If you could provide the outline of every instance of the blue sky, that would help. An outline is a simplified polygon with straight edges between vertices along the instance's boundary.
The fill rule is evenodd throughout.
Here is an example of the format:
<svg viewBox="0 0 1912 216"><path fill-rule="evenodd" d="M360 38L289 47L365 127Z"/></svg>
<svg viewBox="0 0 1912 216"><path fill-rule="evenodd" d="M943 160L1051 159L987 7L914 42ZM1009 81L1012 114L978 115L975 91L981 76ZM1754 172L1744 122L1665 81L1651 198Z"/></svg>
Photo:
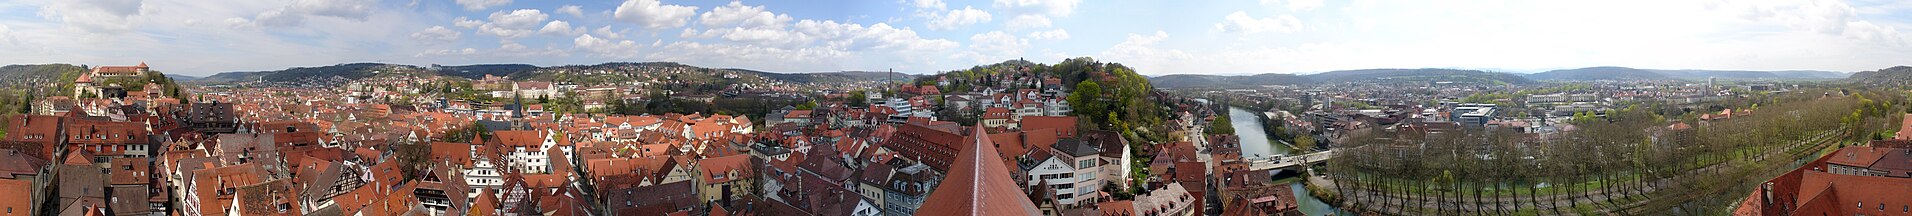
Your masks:
<svg viewBox="0 0 1912 216"><path fill-rule="evenodd" d="M0 3L0 64L67 63L95 65L130 65L145 61L158 70L191 75L358 62L382 62L419 65L442 64L526 63L546 66L611 62L673 61L700 66L794 72L894 69L918 74L1022 58L1045 63L1079 55L1130 65L1149 75L1196 74L1303 73L1364 68L1464 68L1522 72L1595 66L1621 66L1664 69L1819 70L1860 71L1907 64L1912 48L1901 30L1912 27L1912 2L1813 0L1596 1L1578 2L1491 0L1422 1L1336 0L1103 1L1060 0L692 1L668 0L578 1L476 0L273 0L247 1L158 0L19 0Z"/></svg>

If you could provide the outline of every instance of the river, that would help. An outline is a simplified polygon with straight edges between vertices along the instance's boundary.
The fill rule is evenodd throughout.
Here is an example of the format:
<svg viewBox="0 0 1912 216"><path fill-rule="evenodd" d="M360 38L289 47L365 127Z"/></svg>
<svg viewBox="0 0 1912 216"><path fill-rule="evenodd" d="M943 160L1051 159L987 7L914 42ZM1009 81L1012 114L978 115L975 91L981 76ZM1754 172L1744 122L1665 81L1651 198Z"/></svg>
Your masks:
<svg viewBox="0 0 1912 216"><path fill-rule="evenodd" d="M1254 158L1263 157L1292 154L1294 150L1292 145L1270 139L1259 119L1260 113L1234 107L1229 107L1229 118L1235 133L1239 138L1244 158ZM1340 211L1322 201L1308 192L1303 181L1296 181L1290 184L1300 205L1298 205L1301 211L1307 215L1326 215ZM1339 215L1352 215L1345 213L1340 213ZM1302 178L1298 176L1289 178Z"/></svg>
<svg viewBox="0 0 1912 216"><path fill-rule="evenodd" d="M1259 158L1291 154L1293 150L1291 146L1284 143L1278 145L1266 132L1259 119L1260 114L1257 112L1253 112L1240 108L1230 107L1229 112L1229 118L1235 133L1239 138L1244 158Z"/></svg>

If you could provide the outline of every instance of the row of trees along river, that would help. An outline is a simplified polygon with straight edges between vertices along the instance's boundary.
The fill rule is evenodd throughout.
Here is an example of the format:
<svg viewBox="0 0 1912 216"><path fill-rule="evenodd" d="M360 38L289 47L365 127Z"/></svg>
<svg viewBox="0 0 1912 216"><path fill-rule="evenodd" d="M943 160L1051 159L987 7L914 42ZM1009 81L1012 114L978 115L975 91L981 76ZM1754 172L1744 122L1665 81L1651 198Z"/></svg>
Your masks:
<svg viewBox="0 0 1912 216"><path fill-rule="evenodd" d="M1752 110L1750 114L1714 121L1670 119L1653 111L1661 104L1625 105L1604 117L1575 119L1571 131L1546 135L1492 129L1443 131L1407 128L1392 131L1372 130L1352 135L1335 148L1340 156L1328 162L1325 174L1330 183L1312 186L1315 195L1346 210L1375 214L1400 215L1494 215L1730 214L1730 206L1757 184L1843 143L1855 143L1890 126L1905 98L1896 91L1853 93L1838 89L1803 93L1746 96L1752 105L1734 110ZM1875 98L1895 98L1891 102L1864 99L1869 95Z"/></svg>

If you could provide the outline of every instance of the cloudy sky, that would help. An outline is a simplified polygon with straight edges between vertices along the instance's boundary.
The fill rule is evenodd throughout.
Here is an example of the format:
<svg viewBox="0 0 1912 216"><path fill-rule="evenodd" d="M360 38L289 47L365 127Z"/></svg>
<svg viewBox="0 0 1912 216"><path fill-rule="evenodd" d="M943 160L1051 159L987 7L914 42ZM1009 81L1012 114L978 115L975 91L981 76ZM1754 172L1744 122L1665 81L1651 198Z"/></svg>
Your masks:
<svg viewBox="0 0 1912 216"><path fill-rule="evenodd" d="M872 0L737 1L635 0L613 1L504 0L259 0L237 1L173 0L0 0L0 64L65 63L96 65L130 65L144 61L159 70L192 75L357 62L455 65L489 63L524 63L540 65L592 64L615 61L673 61L702 66L797 72L889 69L920 74L1018 58L1048 63L1079 55L1136 66L1144 75L1189 74L1301 73L1368 68L1459 68L1524 71L1595 66L1622 66L1664 69L1831 70L1856 72L1912 63L1912 43L1901 29L1912 29L1912 1L1890 0L1519 1L1515 0L1400 1L1352 0L1086 1L1076 0Z"/></svg>

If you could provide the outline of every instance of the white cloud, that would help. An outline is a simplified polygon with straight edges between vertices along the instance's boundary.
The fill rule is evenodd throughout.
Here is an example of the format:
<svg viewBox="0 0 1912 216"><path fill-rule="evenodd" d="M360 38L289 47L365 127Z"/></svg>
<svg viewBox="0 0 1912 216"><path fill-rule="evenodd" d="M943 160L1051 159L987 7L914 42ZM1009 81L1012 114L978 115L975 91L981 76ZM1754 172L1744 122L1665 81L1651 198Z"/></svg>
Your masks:
<svg viewBox="0 0 1912 216"><path fill-rule="evenodd" d="M679 41L673 42L660 41L652 43L661 49L646 56L650 59L701 64L730 65L756 69L798 71L843 70L845 65L920 65L942 58L939 54L959 46L956 42L944 39L929 39L908 28L897 28L886 23L878 23L867 26L853 23L843 23L831 20L806 20L776 26L788 26L780 28L761 27L757 28L716 28L701 32L686 29L681 35L687 38L719 38L720 42Z"/></svg>
<svg viewBox="0 0 1912 216"><path fill-rule="evenodd" d="M956 47L955 42L941 39L926 39L909 28L896 28L885 23L879 23L867 26L851 23L841 23L831 20L801 20L793 22L790 16L771 12L760 6L746 6L736 1L727 5L714 8L701 16L700 22L707 30L699 31L689 28L682 30L678 36L684 38L713 38L736 44L714 43L678 43L658 42L654 45L684 47L716 47L742 49L774 49L799 53L819 54L823 51L835 52L892 51L900 53L915 53L927 50L941 50ZM807 49L820 52L794 52ZM741 47L728 47L732 45Z"/></svg>
<svg viewBox="0 0 1912 216"><path fill-rule="evenodd" d="M995 0L993 5L997 7L1017 11L1021 13L1039 14L1051 16L1060 16L1065 17L1071 15L1076 6L1082 2L1079 0Z"/></svg>
<svg viewBox="0 0 1912 216"><path fill-rule="evenodd" d="M970 38L971 42L971 47L975 48L979 51L989 53L998 53L1019 54L1030 46L1028 42L1013 35L1005 33L1001 31L992 31L984 33L972 35Z"/></svg>
<svg viewBox="0 0 1912 216"><path fill-rule="evenodd" d="M570 53L560 49L553 47L536 48L536 49L508 40L501 40L500 48L496 50L496 54L501 56L516 57L561 56L569 56Z"/></svg>
<svg viewBox="0 0 1912 216"><path fill-rule="evenodd" d="M581 6L575 5L564 5L553 11L557 14L563 14L570 15L578 17L584 17L583 12Z"/></svg>
<svg viewBox="0 0 1912 216"><path fill-rule="evenodd" d="M1179 50L1156 48L1157 44L1169 38L1169 34L1164 31L1157 31L1152 34L1147 35L1135 34L1129 34L1124 41L1119 43L1104 51L1101 55L1112 59L1125 59L1159 61L1172 61L1192 59L1192 56L1185 52Z"/></svg>
<svg viewBox="0 0 1912 216"><path fill-rule="evenodd" d="M1066 40L1070 38L1070 35L1067 30L1063 29L1053 29L1053 30L1033 32L1029 33L1028 37L1031 38L1041 40Z"/></svg>
<svg viewBox="0 0 1912 216"><path fill-rule="evenodd" d="M504 5L509 4L513 1L511 0L456 0L455 2L460 5L464 7L466 10L475 11L483 10L491 7Z"/></svg>
<svg viewBox="0 0 1912 216"><path fill-rule="evenodd" d="M527 36L538 31L539 25L550 17L537 9L519 9L508 13L503 11L495 12L489 16L489 21L478 28L478 33L494 35L504 38L518 38Z"/></svg>
<svg viewBox="0 0 1912 216"><path fill-rule="evenodd" d="M1215 25L1217 29L1226 32L1246 33L1250 34L1264 32L1272 32L1291 33L1301 30L1303 27L1298 19L1290 15L1282 15L1277 17L1263 18L1252 18L1242 11L1238 11L1226 16L1224 21Z"/></svg>
<svg viewBox="0 0 1912 216"><path fill-rule="evenodd" d="M712 10L701 15L699 22L704 26L713 28L724 27L765 28L782 28L794 19L787 15L773 13L767 10L762 6L747 6L738 1L733 1L726 5L713 8Z"/></svg>
<svg viewBox="0 0 1912 216"><path fill-rule="evenodd" d="M1847 28L1842 32L1842 36L1860 40L1880 42L1891 46L1900 47L1907 45L1904 35L1892 27L1882 26L1876 25L1866 21L1856 21L1854 22L1849 22Z"/></svg>
<svg viewBox="0 0 1912 216"><path fill-rule="evenodd" d="M461 37L462 33L442 26L432 26L434 27L427 28L419 32L411 34L412 39L428 43L437 43L458 41L457 40Z"/></svg>
<svg viewBox="0 0 1912 216"><path fill-rule="evenodd" d="M298 27L304 25L307 19L311 17L330 17L356 21L367 21L372 12L377 9L376 2L365 0L342 0L338 1L318 0L297 0L286 6L261 12L249 20L243 18L235 19L228 19L228 22L240 27L254 27L258 26L277 27Z"/></svg>
<svg viewBox="0 0 1912 216"><path fill-rule="evenodd" d="M293 11L299 11L306 14L312 15L333 17L357 20L365 20L376 8L376 2L368 0L300 0L293 2L295 3L287 8Z"/></svg>
<svg viewBox="0 0 1912 216"><path fill-rule="evenodd" d="M1080 4L1081 0L995 0L992 5L999 9L997 13L1012 17L1005 25L1006 29L1013 30L1039 28L1047 28L1052 26L1052 19L1070 16L1073 12L1076 6Z"/></svg>
<svg viewBox="0 0 1912 216"><path fill-rule="evenodd" d="M709 44L690 41L677 41L660 46L661 51L652 53L645 58L663 61L683 62L691 64L722 65L763 70L800 71L844 70L843 63L853 58L855 54L843 51L816 47L790 48L782 48L732 44L713 43Z"/></svg>
<svg viewBox="0 0 1912 216"><path fill-rule="evenodd" d="M1048 17L1040 15L1032 15L1019 15L1012 18L1005 24L1007 29L1014 30L1040 28L1047 28L1052 26L1052 22Z"/></svg>
<svg viewBox="0 0 1912 216"><path fill-rule="evenodd" d="M107 32L119 32L131 29L133 20L129 20L128 17L144 14L145 1L135 0L56 0L40 8L38 15L49 20L64 22L67 26L90 32L100 33Z"/></svg>
<svg viewBox="0 0 1912 216"><path fill-rule="evenodd" d="M414 55L414 57L446 56L461 55L470 55L475 54L479 51L474 48L464 48L462 49L430 49L420 53Z"/></svg>
<svg viewBox="0 0 1912 216"><path fill-rule="evenodd" d="M490 14L489 19L491 24L495 24L502 27L506 27L525 28L532 27L544 22L550 16L536 9L521 9L515 10L508 13L501 11Z"/></svg>
<svg viewBox="0 0 1912 216"><path fill-rule="evenodd" d="M919 9L928 9L941 10L946 8L945 2L941 0L913 0L911 5Z"/></svg>
<svg viewBox="0 0 1912 216"><path fill-rule="evenodd" d="M17 42L10 27L4 24L0 24L0 45L16 45Z"/></svg>
<svg viewBox="0 0 1912 216"><path fill-rule="evenodd" d="M1759 23L1774 23L1798 30L1805 30L1830 35L1839 35L1854 39L1877 42L1894 46L1903 46L1907 42L1899 31L1888 25L1881 25L1859 18L1857 10L1850 5L1843 2L1832 0L1807 0L1805 1L1739 1L1709 2L1705 7L1722 9L1747 21Z"/></svg>
<svg viewBox="0 0 1912 216"><path fill-rule="evenodd" d="M481 26L485 24L485 22L481 20L472 20L466 17L458 17L453 20L454 26L465 28L476 28Z"/></svg>
<svg viewBox="0 0 1912 216"><path fill-rule="evenodd" d="M610 26L607 25L602 27L595 29L592 33L603 37L609 39L619 39L623 38L623 31L616 31L612 30Z"/></svg>
<svg viewBox="0 0 1912 216"><path fill-rule="evenodd" d="M962 9L951 10L945 13L937 14L933 14L930 21L925 25L932 30L948 30L966 26L990 21L992 17L990 13L970 7L966 7Z"/></svg>
<svg viewBox="0 0 1912 216"><path fill-rule="evenodd" d="M580 49L591 53L597 56L623 58L635 56L638 50L637 49L640 45L632 41L627 40L613 41L594 37L589 34L585 34L579 36L574 39L574 46Z"/></svg>
<svg viewBox="0 0 1912 216"><path fill-rule="evenodd" d="M1307 11L1319 8L1324 6L1324 0L1287 0L1290 2L1285 5L1290 11L1299 12ZM1280 0L1260 0L1261 4L1269 6L1280 6Z"/></svg>
<svg viewBox="0 0 1912 216"><path fill-rule="evenodd" d="M554 20L543 26L538 32L541 34L568 35L583 34L586 29L581 27L577 28L573 28L569 23L559 20Z"/></svg>
<svg viewBox="0 0 1912 216"><path fill-rule="evenodd" d="M1325 6L1323 0L1291 0L1288 8L1292 11L1308 11Z"/></svg>
<svg viewBox="0 0 1912 216"><path fill-rule="evenodd" d="M886 23L879 23L865 27L859 24L845 23L837 23L833 21L825 21L803 20L796 24L796 30L806 36L819 38L826 47L853 51L874 50L917 51L935 51L948 49L957 46L955 42L944 39L924 39L914 31L906 28L899 29L891 26Z"/></svg>
<svg viewBox="0 0 1912 216"><path fill-rule="evenodd" d="M695 10L699 7L693 6L671 5L663 4L657 0L627 0L617 7L613 15L616 20L637 24L648 29L657 30L661 29L681 27L685 25L691 17L696 15Z"/></svg>

